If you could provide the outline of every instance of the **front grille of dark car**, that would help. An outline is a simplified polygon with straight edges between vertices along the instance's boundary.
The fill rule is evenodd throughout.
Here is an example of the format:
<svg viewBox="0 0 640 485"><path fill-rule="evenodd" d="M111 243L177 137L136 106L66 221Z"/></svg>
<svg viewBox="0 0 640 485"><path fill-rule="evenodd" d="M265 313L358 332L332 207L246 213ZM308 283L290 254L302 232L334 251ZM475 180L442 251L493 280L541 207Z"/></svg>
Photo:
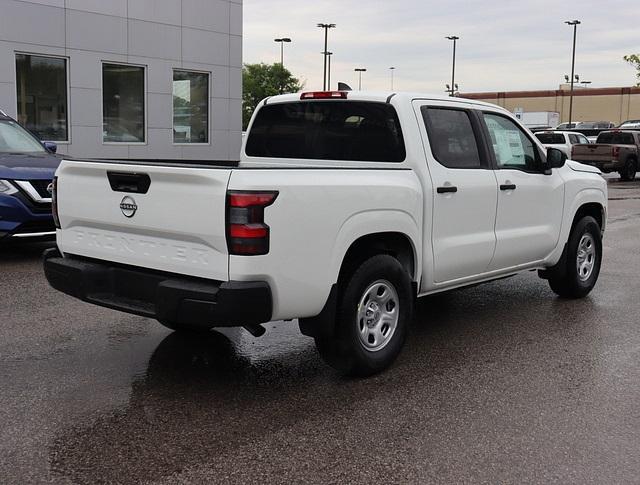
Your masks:
<svg viewBox="0 0 640 485"><path fill-rule="evenodd" d="M23 202L32 212L37 213L51 213L52 209L52 206L50 202L38 203L32 200L32 198L25 193L21 191L14 196Z"/></svg>
<svg viewBox="0 0 640 485"><path fill-rule="evenodd" d="M52 232L56 230L53 220L48 220L46 221L32 221L26 222L19 226L12 234L26 234L46 232Z"/></svg>
<svg viewBox="0 0 640 485"><path fill-rule="evenodd" d="M46 188L51 184L52 180L31 180L30 183L42 198L50 199L51 195Z"/></svg>

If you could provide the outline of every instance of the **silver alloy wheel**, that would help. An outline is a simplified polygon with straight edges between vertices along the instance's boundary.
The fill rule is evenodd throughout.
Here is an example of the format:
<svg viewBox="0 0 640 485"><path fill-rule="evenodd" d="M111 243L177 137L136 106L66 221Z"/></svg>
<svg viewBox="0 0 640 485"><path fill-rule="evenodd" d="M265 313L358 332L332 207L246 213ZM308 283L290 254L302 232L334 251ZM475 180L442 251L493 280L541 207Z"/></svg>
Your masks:
<svg viewBox="0 0 640 485"><path fill-rule="evenodd" d="M358 305L357 320L357 330L360 341L366 350L373 352L381 350L391 341L396 329L399 317L399 298L395 288L388 280L377 280L366 289Z"/></svg>
<svg viewBox="0 0 640 485"><path fill-rule="evenodd" d="M588 280L592 274L596 261L596 247L594 239L592 235L586 232L581 238L578 246L576 264L579 279L584 282Z"/></svg>

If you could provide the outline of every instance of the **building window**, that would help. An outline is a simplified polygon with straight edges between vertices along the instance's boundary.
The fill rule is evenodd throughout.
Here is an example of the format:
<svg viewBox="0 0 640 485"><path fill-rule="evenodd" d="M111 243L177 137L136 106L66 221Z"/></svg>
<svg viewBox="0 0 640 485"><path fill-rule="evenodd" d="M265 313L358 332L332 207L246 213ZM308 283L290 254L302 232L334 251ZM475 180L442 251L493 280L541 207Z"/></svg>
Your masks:
<svg viewBox="0 0 640 485"><path fill-rule="evenodd" d="M68 141L67 76L67 59L23 54L16 54L17 113L19 122L43 140L64 142Z"/></svg>
<svg viewBox="0 0 640 485"><path fill-rule="evenodd" d="M103 90L103 141L107 143L145 143L145 78L144 67L105 63L102 66Z"/></svg>
<svg viewBox="0 0 640 485"><path fill-rule="evenodd" d="M205 144L209 142L209 74L206 73L174 70L173 75L173 140L177 145L182 143L189 144L198 143Z"/></svg>

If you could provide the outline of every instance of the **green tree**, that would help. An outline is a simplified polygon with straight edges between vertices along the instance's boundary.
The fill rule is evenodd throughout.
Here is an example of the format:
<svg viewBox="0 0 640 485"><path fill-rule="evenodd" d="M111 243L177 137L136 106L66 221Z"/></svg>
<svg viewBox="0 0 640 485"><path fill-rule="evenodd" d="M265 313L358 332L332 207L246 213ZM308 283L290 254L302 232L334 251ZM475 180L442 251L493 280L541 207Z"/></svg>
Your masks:
<svg viewBox="0 0 640 485"><path fill-rule="evenodd" d="M637 72L636 75L637 79L640 81L640 54L631 54L623 57L624 60L635 68ZM640 82L639 81L636 86L640 86Z"/></svg>
<svg viewBox="0 0 640 485"><path fill-rule="evenodd" d="M262 99L282 93L298 92L303 88L303 84L297 79L285 68L279 63L269 65L261 63L259 64L245 64L243 68L243 129L246 129L255 108Z"/></svg>

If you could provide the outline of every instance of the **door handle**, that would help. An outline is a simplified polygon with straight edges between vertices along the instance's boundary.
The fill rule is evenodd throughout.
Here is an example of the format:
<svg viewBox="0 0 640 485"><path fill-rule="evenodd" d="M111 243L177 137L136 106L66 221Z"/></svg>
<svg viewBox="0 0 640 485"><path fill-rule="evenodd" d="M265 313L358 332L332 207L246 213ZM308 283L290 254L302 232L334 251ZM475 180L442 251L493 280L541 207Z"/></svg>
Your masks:
<svg viewBox="0 0 640 485"><path fill-rule="evenodd" d="M503 184L501 185L500 186L500 190L505 191L511 190L515 190L516 189L516 185L514 184Z"/></svg>
<svg viewBox="0 0 640 485"><path fill-rule="evenodd" d="M457 192L458 188L455 186L443 186L437 188L437 192L438 194L449 193L453 193Z"/></svg>

